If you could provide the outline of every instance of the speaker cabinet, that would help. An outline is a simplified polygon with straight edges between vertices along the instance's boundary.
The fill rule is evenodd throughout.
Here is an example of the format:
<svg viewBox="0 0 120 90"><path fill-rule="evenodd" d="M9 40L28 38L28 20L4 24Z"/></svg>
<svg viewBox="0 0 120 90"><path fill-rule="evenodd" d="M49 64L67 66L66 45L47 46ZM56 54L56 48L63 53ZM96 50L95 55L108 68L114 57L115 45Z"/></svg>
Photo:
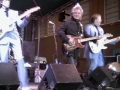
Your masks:
<svg viewBox="0 0 120 90"><path fill-rule="evenodd" d="M19 82L17 73L14 65L10 63L0 63L0 90L17 90L18 86L19 86Z"/></svg>
<svg viewBox="0 0 120 90"><path fill-rule="evenodd" d="M41 82L38 87L38 90L48 90L44 88L49 88L51 90L77 90L77 89L80 85L82 82L82 81L78 72L76 68L73 64L50 64L48 67L48 68Z"/></svg>
<svg viewBox="0 0 120 90"><path fill-rule="evenodd" d="M22 49L25 62L34 63L35 51L35 42L25 41L23 41L22 45Z"/></svg>
<svg viewBox="0 0 120 90"><path fill-rule="evenodd" d="M103 67L100 66L98 67L85 78L85 83L86 81L87 85L90 85L96 87L100 86L104 87L110 84L110 82L114 80L114 79L110 74L107 69L106 69Z"/></svg>

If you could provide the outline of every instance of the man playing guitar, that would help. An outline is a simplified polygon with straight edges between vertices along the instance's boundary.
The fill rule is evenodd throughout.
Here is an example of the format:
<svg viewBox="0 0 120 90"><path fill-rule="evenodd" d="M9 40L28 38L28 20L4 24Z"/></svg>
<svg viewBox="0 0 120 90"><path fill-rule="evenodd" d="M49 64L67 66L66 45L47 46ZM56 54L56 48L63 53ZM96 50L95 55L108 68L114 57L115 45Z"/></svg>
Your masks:
<svg viewBox="0 0 120 90"><path fill-rule="evenodd" d="M102 47L103 46L101 42L98 41L100 40L94 40L91 42L97 45L93 46L92 46L90 42L91 41L86 42L84 52L84 58L87 58L90 62L89 70L88 73L89 73L95 69L96 69L97 66L104 66L104 57L102 49L97 48L99 47ZM101 15L99 14L94 14L91 18L91 24L86 25L85 30L85 36L84 34L85 38L97 36L102 36L104 33L104 31L100 26L102 20L101 19ZM117 39L111 40L115 42L111 42L111 44L115 44L116 42L120 40L119 36ZM102 40L104 43L105 39L107 42L107 39L105 38L100 39L102 38L99 39ZM98 46L96 49L95 46ZM100 50L97 50L98 49Z"/></svg>
<svg viewBox="0 0 120 90"><path fill-rule="evenodd" d="M20 83L21 90L29 90L28 86L27 86L28 84L27 71L25 67L24 66L24 60L22 54L21 44L18 31L17 28L17 26L21 28L23 28L27 25L29 17L30 17L31 13L40 9L40 7L34 8L27 11L21 15L19 17L18 12L18 11L13 10L9 8L10 6L10 0L0 0L0 7L1 5L0 10L0 56L1 62L7 63L8 61L8 55L10 45L13 51L14 57L16 59L17 63L17 68L18 76Z"/></svg>
<svg viewBox="0 0 120 90"><path fill-rule="evenodd" d="M78 36L80 36L83 32L81 21L83 13L83 9L82 8L79 4L78 2L72 9L71 12L71 18L64 22L62 24L58 29L57 32L58 35L62 41L62 43L67 43L65 44L73 45L74 43L74 39L72 38L67 37L67 35ZM78 61L77 62L79 55L80 57L79 53L79 51L80 53L79 48L75 48L75 49L69 52L66 50L65 49L63 45L62 46L62 51L63 55L65 55L67 60L67 64L75 64L73 65L77 66L77 63Z"/></svg>

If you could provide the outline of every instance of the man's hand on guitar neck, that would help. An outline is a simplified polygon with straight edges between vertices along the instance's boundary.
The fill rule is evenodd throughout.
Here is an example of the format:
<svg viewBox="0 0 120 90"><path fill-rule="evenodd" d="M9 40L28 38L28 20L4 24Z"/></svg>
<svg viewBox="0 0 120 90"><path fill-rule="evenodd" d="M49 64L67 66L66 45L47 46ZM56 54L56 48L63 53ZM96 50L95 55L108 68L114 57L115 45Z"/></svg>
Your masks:
<svg viewBox="0 0 120 90"><path fill-rule="evenodd" d="M31 15L31 14L28 9L26 12L26 18L28 21Z"/></svg>
<svg viewBox="0 0 120 90"><path fill-rule="evenodd" d="M116 41L116 42L120 41L120 37L119 35Z"/></svg>
<svg viewBox="0 0 120 90"><path fill-rule="evenodd" d="M99 38L96 42L97 46L103 46L103 43L106 39L106 37L103 37L102 35L97 37Z"/></svg>
<svg viewBox="0 0 120 90"><path fill-rule="evenodd" d="M100 35L100 37L99 35L97 39L102 39L103 37L103 35Z"/></svg>
<svg viewBox="0 0 120 90"><path fill-rule="evenodd" d="M102 35L101 35L97 37L98 40L96 42L97 46L101 46L105 39L106 40L108 38Z"/></svg>
<svg viewBox="0 0 120 90"><path fill-rule="evenodd" d="M26 18L29 19L29 17L32 15L30 14L36 11L40 10L40 8L41 7L37 6L30 9L26 9L28 10L26 12L25 10Z"/></svg>

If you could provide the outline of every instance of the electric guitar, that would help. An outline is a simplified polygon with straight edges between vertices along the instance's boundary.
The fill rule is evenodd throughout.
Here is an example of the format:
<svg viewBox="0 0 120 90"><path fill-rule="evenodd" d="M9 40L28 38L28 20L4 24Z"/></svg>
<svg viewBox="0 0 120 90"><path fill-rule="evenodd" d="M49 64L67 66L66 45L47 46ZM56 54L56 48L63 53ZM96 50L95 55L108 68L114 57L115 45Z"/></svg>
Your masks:
<svg viewBox="0 0 120 90"><path fill-rule="evenodd" d="M85 46L80 43L88 41L98 39L98 36L87 38L82 39L81 36L75 36L67 35L68 38L73 38L74 40L73 44L72 45L65 43L63 44L65 49L65 50L69 52L70 51L72 51L77 48L85 48L83 47ZM106 34L105 34L102 36L99 37L111 37L114 36L108 33Z"/></svg>
<svg viewBox="0 0 120 90"><path fill-rule="evenodd" d="M98 40L98 44L97 44L93 42L89 41L89 46L91 50L93 53L97 53L102 49L107 49L106 45L105 47L104 45L117 40L119 37L118 37L104 41L103 39Z"/></svg>
<svg viewBox="0 0 120 90"><path fill-rule="evenodd" d="M6 33L10 31L13 31L8 29L10 28L12 24L26 16L28 13L32 13L39 10L40 8L41 7L37 6L35 7L34 7L28 10L13 20L9 21L8 25L7 23L8 27L6 25L7 28L4 29L0 28L0 40L5 34Z"/></svg>

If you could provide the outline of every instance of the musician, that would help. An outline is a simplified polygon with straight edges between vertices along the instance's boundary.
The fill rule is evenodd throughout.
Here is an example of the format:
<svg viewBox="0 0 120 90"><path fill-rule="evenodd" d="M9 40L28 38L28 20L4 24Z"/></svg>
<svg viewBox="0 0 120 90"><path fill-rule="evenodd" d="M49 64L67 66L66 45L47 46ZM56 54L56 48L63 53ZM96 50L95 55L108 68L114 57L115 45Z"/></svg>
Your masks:
<svg viewBox="0 0 120 90"><path fill-rule="evenodd" d="M12 49L13 50L14 56L14 57L16 60L18 64L17 66L17 70L20 83L21 90L29 90L28 86L27 88L28 84L27 71L25 67L24 66L24 62L22 54L21 45L19 35L17 28L16 24L17 26L18 24L18 26L23 28L24 27L27 25L29 17L30 17L30 13L26 13L26 17L21 20L19 19L18 18L17 22L13 23L9 26L11 20L17 19L15 18L18 17L18 11L13 10L9 8L10 6L10 0L0 0L1 7L0 10L0 27L2 30L0 30L0 32L4 32L2 31L5 30L13 30L6 33L5 34L1 39L0 37L0 55L1 61L7 63L8 61L8 54L10 44Z"/></svg>
<svg viewBox="0 0 120 90"><path fill-rule="evenodd" d="M72 9L71 11L71 15L70 19L66 20L68 21L63 22L61 26L58 28L57 33L60 38L61 39L63 44L66 43L70 45L74 45L73 44L74 39L72 38L67 37L67 35L78 36L79 36L83 33L82 29L81 18L82 20L83 11L82 7L77 3ZM77 48L74 50L67 52L69 51L65 50L64 45L62 45L62 51L63 55L65 55L67 60L67 64L75 64L73 65L77 66L77 61L80 54L79 52L79 48Z"/></svg>
<svg viewBox="0 0 120 90"><path fill-rule="evenodd" d="M98 39L102 39L101 38L104 40L102 41L108 40L106 38L102 38L101 36L104 34L104 30L100 27L101 21L102 21L101 16L100 14L94 14L91 18L91 24L86 25L85 28L84 33L84 37L87 38L91 37L98 36ZM97 66L104 66L104 59L103 50L101 50L97 53L93 53L90 48L89 46L89 42L90 41L86 42L84 52L84 58L87 58L90 62L89 61L90 64L88 73L89 73L95 69L96 69ZM98 40L94 40L92 41L98 45L102 43L98 43ZM115 42L108 43L110 44L114 44L119 41L119 37Z"/></svg>

